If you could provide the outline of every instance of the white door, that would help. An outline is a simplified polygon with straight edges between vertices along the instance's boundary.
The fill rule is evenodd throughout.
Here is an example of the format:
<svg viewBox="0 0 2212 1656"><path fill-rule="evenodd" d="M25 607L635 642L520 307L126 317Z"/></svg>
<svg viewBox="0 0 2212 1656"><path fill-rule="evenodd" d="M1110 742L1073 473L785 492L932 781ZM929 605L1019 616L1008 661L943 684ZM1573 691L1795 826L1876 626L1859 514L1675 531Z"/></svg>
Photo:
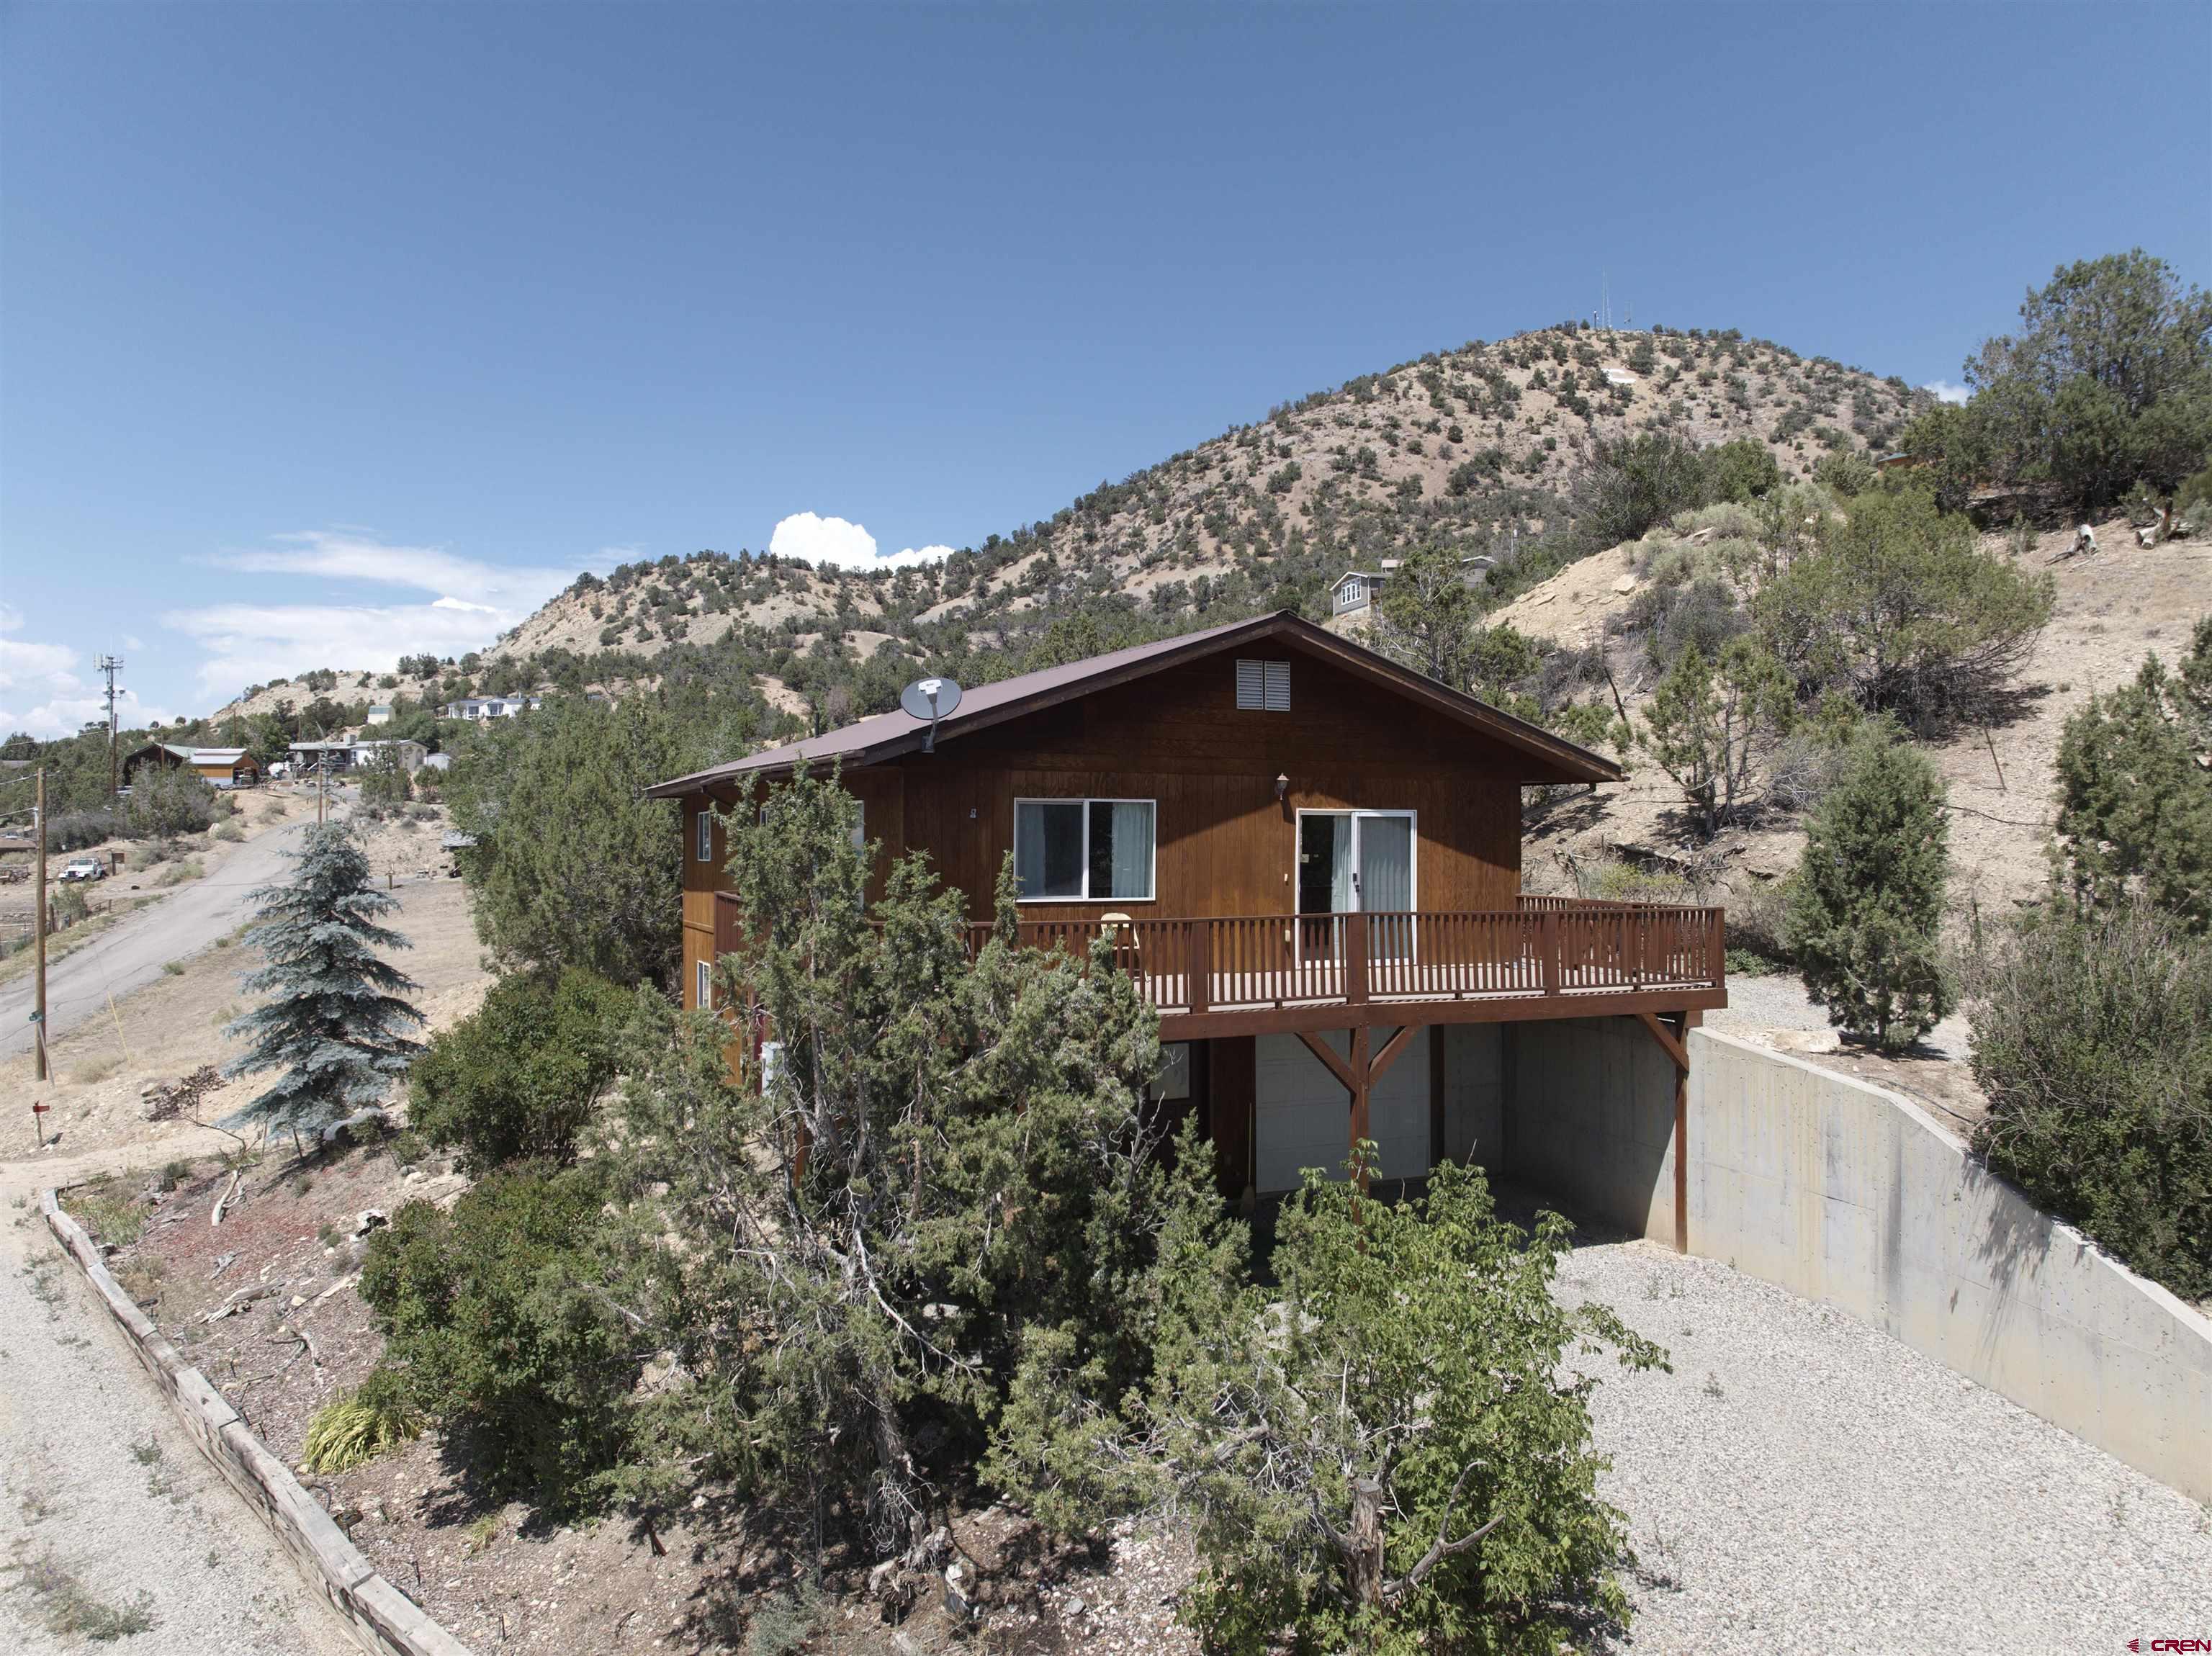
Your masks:
<svg viewBox="0 0 2212 1656"><path fill-rule="evenodd" d="M1350 1102L1345 1088L1296 1035L1261 1035L1256 1041L1255 1187L1263 1193L1296 1189L1304 1168L1322 1167L1332 1179L1342 1179L1349 1149ZM1428 1048L1433 1030L1419 1029L1370 1095L1370 1132L1379 1148L1378 1177L1392 1179L1418 1176L1429 1171ZM1341 1055L1349 1052L1347 1033L1338 1029L1321 1037ZM1370 1034L1371 1042L1388 1038L1387 1029Z"/></svg>

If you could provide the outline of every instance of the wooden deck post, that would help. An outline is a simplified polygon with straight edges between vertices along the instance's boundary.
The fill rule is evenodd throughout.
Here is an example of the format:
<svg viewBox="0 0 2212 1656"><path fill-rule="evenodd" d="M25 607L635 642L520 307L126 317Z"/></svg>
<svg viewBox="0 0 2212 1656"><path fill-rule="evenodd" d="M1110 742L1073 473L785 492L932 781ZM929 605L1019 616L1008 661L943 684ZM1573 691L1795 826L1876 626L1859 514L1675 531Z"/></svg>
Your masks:
<svg viewBox="0 0 2212 1656"><path fill-rule="evenodd" d="M1211 952L1212 926L1202 919L1190 921L1186 968L1187 978L1186 1003L1192 1013L1204 1013L1211 1008Z"/></svg>
<svg viewBox="0 0 2212 1656"><path fill-rule="evenodd" d="M1676 1014L1676 1034L1686 1056L1677 1066L1674 1095L1674 1235L1677 1253L1689 1253L1688 1208L1688 1112L1686 1043L1687 1033L1701 1021L1702 1013L1693 1010Z"/></svg>
<svg viewBox="0 0 2212 1656"><path fill-rule="evenodd" d="M1352 1031L1349 1065L1352 1077L1349 1145L1355 1150L1361 1141L1371 1137L1370 1119L1370 1095L1371 1083L1369 1028L1363 1023ZM1370 1182L1364 1168L1358 1183L1364 1194Z"/></svg>
<svg viewBox="0 0 2212 1656"><path fill-rule="evenodd" d="M1364 913L1346 915L1344 956L1346 1004L1352 1005L1364 1005L1369 1000L1368 952L1369 949L1368 918Z"/></svg>

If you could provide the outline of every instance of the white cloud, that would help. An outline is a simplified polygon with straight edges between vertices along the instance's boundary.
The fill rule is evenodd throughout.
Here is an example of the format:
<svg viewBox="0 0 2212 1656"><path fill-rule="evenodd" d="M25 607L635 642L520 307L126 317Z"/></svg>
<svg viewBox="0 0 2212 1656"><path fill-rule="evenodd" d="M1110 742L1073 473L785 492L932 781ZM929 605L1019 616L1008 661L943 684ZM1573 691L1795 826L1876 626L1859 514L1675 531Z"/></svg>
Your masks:
<svg viewBox="0 0 2212 1656"><path fill-rule="evenodd" d="M501 566L456 555L441 548L390 545L359 530L281 536L278 547L224 553L208 561L218 567L249 573L355 582L434 594L427 603L221 604L169 612L163 623L191 637L210 654L198 671L202 688L212 695L232 696L246 685L321 667L388 671L402 654L459 655L487 646L570 583L583 566Z"/></svg>
<svg viewBox="0 0 2212 1656"><path fill-rule="evenodd" d="M105 695L79 676L80 653L70 646L29 641L8 635L20 632L24 622L19 611L0 605L0 730L9 732L21 730L46 740L74 734L88 723L106 719ZM165 707L143 702L126 687L118 694L118 719L126 727L169 721L176 716Z"/></svg>
<svg viewBox="0 0 2212 1656"><path fill-rule="evenodd" d="M803 559L818 568L827 565L862 571L887 571L933 562L950 555L953 549L941 544L905 549L896 554L879 554L875 538L861 525L836 517L822 517L810 511L785 517L775 527L769 550L779 557Z"/></svg>
<svg viewBox="0 0 2212 1656"><path fill-rule="evenodd" d="M1927 383L1920 388L1934 395L1940 402L1954 404L1964 404L1970 400L1971 393L1967 387L1939 379Z"/></svg>

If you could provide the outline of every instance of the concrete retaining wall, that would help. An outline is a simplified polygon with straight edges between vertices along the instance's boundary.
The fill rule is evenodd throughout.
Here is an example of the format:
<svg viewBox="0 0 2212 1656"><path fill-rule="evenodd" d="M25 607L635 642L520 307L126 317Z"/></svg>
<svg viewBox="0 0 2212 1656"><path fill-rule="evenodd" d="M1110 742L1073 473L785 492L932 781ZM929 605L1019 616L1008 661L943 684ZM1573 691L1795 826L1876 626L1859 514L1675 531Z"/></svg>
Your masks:
<svg viewBox="0 0 2212 1656"><path fill-rule="evenodd" d="M56 1191L46 1190L41 1198L46 1223L72 1259L82 1268L113 1320L121 1327L135 1356L169 1398L188 1431L216 1468L272 1530L310 1586L327 1598L370 1656L471 1656L470 1650L379 1574L283 1463L264 1446L204 1374L188 1363L108 1272L97 1246L59 1204Z"/></svg>
<svg viewBox="0 0 2212 1656"><path fill-rule="evenodd" d="M1692 1251L1856 1316L2194 1499L2212 1501L2212 1320L2111 1259L2071 1227L2056 1222L1972 1160L1960 1144L1908 1100L1830 1071L1709 1030L1691 1034L1689 1231Z"/></svg>

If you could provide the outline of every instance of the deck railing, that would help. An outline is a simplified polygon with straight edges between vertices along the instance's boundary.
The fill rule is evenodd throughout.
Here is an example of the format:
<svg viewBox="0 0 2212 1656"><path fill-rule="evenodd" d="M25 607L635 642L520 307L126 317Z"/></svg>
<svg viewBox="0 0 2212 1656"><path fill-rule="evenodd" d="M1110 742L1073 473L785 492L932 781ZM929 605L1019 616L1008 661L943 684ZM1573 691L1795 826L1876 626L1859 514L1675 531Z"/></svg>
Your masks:
<svg viewBox="0 0 2212 1656"><path fill-rule="evenodd" d="M1024 922L1018 929L1024 945L1085 954L1102 935L1110 943L1114 968L1134 980L1149 1001L1164 1013L1194 1015L1262 1009L1444 999L1574 998L1626 992L1718 989L1724 983L1723 909L1525 898L1511 911L1346 913L1286 916ZM971 948L980 948L994 928L981 922L969 927Z"/></svg>

